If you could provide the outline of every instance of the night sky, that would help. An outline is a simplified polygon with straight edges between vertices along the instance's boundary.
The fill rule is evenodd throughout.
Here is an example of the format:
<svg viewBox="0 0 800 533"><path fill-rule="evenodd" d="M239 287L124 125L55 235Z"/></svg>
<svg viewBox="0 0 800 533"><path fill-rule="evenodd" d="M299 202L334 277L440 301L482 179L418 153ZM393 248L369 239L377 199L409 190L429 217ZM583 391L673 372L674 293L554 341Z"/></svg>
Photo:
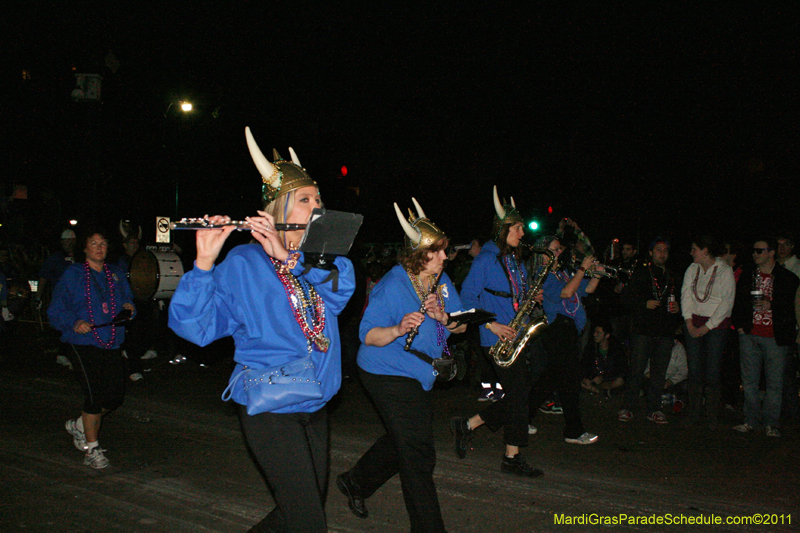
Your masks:
<svg viewBox="0 0 800 533"><path fill-rule="evenodd" d="M513 195L522 212L550 226L565 215L578 221L600 249L611 237L629 235L647 242L656 232L680 239L701 230L744 238L788 224L795 231L798 163L798 11L758 4L720 3L718 9L698 8L688 3L552 2L490 2L448 7L434 3L358 8L359 2L19 2L0 24L6 41L2 65L4 172L4 197L14 183L27 184L29 199L5 205L6 232L13 217L25 221L25 236L56 235L67 218L110 220L133 217L151 231L155 215L174 216L176 182L180 217L222 212L241 219L259 206L260 179L244 144L244 127L249 125L266 156L273 147L286 156L290 145L319 184L328 207L366 215L361 237L369 241L398 241L401 235L390 202L410 207L413 194L431 217L458 242L488 231L492 218L491 187L497 183L502 196ZM73 103L74 71L103 75L103 103ZM179 100L192 101L196 110L185 116L176 108ZM104 62L110 50L120 63L115 73ZM343 164L350 171L345 179L336 178Z"/></svg>

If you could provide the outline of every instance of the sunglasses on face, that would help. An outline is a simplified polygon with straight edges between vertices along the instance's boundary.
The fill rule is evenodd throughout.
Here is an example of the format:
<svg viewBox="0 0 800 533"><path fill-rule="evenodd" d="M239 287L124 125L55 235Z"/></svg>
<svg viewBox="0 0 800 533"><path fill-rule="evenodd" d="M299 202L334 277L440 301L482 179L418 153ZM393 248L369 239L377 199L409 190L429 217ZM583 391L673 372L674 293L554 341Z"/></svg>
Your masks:
<svg viewBox="0 0 800 533"><path fill-rule="evenodd" d="M753 248L753 253L756 254L760 255L760 254L770 250L770 248Z"/></svg>

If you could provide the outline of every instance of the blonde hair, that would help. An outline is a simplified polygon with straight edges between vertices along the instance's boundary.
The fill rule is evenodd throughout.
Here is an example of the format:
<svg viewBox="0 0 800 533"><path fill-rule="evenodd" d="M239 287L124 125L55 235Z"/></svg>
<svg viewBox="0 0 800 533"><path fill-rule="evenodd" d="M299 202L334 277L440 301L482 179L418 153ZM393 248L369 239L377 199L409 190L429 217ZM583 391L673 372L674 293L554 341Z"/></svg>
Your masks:
<svg viewBox="0 0 800 533"><path fill-rule="evenodd" d="M291 191L284 195L280 195L274 200L265 206L264 211L272 215L276 224L286 223L286 220L290 217L294 207L296 199L296 192L301 189L297 189ZM278 232L285 246L287 244L284 230ZM319 192L318 187L316 192Z"/></svg>

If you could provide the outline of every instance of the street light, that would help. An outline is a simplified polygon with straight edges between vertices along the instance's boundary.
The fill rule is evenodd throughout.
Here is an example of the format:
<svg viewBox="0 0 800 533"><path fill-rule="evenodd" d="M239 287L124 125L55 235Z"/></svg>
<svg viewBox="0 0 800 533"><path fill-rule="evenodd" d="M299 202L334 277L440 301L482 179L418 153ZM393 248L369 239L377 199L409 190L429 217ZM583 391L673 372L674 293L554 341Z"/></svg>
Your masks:
<svg viewBox="0 0 800 533"><path fill-rule="evenodd" d="M178 219L179 207L179 179L177 171L175 174L175 218ZM193 103L184 100L179 102L180 108L184 114L189 114L193 109ZM183 137L183 128L180 128L181 134L180 133L181 141L180 140L182 150L184 141ZM166 119L173 104L171 101L164 116Z"/></svg>

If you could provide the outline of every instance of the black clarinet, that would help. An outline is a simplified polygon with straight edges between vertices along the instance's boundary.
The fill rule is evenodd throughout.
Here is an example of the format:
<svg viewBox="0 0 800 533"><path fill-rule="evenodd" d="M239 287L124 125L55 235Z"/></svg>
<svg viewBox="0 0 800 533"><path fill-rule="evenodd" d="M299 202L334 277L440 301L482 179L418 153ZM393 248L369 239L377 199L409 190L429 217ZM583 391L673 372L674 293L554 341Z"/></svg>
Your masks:
<svg viewBox="0 0 800 533"><path fill-rule="evenodd" d="M419 331L419 326L415 326L409 333L406 340L405 347L405 351L409 351L414 339L417 335ZM437 290L441 274L439 274L432 282L430 294L435 294ZM423 299L420 307L419 312L425 314L425 299Z"/></svg>

